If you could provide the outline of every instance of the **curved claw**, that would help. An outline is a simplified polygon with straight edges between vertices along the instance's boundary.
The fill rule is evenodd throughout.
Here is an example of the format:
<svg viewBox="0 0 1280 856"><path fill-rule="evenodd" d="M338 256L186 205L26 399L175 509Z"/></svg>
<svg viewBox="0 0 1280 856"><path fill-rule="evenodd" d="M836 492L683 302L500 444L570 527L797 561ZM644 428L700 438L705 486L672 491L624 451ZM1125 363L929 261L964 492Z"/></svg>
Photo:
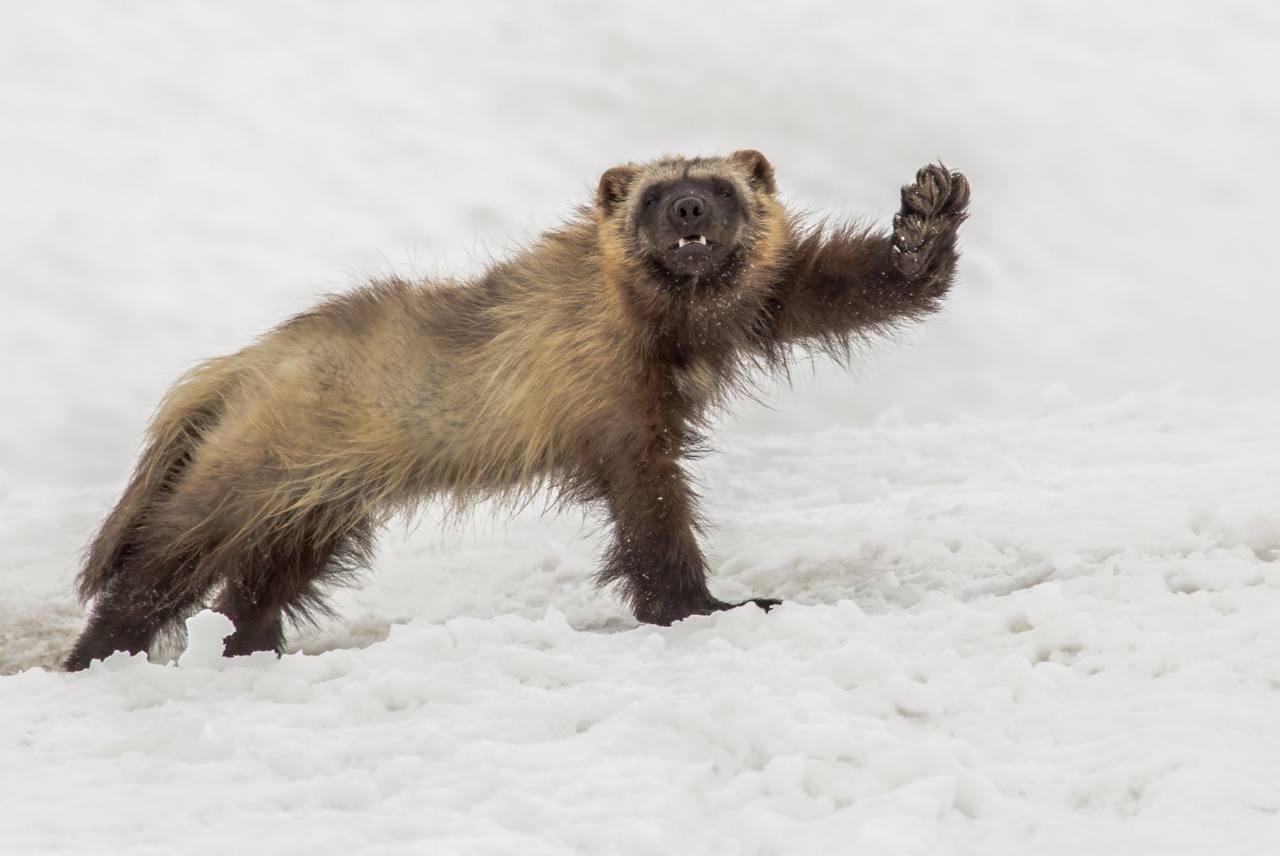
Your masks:
<svg viewBox="0 0 1280 856"><path fill-rule="evenodd" d="M946 207L952 211L963 211L968 205L971 193L970 185L966 177L958 172L952 172L951 177L951 192Z"/></svg>
<svg viewBox="0 0 1280 856"><path fill-rule="evenodd" d="M915 183L902 187L902 199L903 211L928 216L940 212L950 196L952 188L951 174L942 166L930 164L917 171Z"/></svg>

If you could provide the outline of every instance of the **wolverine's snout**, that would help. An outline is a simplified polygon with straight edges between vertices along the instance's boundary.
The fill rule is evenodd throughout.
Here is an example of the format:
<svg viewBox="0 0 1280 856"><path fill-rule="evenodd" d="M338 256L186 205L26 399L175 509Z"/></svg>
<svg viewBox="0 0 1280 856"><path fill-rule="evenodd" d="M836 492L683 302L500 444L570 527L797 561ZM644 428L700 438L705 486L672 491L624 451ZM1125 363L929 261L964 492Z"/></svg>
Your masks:
<svg viewBox="0 0 1280 856"><path fill-rule="evenodd" d="M670 217L673 224L678 228L691 228L700 224L703 220L707 210L705 200L697 196L684 196L675 200L670 209Z"/></svg>

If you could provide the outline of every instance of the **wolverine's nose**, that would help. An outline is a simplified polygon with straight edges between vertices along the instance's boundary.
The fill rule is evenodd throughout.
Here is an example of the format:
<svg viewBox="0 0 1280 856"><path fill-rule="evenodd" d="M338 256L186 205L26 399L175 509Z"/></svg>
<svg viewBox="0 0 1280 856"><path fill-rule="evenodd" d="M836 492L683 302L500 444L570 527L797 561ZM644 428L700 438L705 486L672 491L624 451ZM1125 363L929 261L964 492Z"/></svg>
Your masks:
<svg viewBox="0 0 1280 856"><path fill-rule="evenodd" d="M678 226L692 226L701 222L706 210L705 200L695 196L686 196L678 199L673 203L671 210L671 217Z"/></svg>

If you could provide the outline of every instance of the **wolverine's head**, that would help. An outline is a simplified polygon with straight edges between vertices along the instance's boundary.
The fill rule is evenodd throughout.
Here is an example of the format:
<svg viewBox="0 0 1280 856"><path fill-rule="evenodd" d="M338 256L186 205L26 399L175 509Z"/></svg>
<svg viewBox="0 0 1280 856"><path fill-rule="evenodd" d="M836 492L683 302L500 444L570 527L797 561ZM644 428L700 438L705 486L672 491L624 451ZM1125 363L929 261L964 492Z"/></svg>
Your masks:
<svg viewBox="0 0 1280 856"><path fill-rule="evenodd" d="M668 158L645 164L628 164L608 169L600 179L596 200L605 222L626 245L628 255L641 262L661 279L677 282L724 281L734 269L746 263L765 231L775 224L778 207L772 167L760 152L744 149L722 158Z"/></svg>

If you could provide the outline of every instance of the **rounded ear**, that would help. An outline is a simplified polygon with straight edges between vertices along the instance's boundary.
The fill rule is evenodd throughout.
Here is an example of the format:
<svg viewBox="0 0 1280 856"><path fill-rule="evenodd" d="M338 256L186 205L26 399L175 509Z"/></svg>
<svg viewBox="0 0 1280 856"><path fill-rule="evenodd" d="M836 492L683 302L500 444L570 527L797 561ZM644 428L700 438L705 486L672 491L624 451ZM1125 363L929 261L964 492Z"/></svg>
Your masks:
<svg viewBox="0 0 1280 856"><path fill-rule="evenodd" d="M626 198L628 187L638 173L638 168L632 164L627 164L610 168L603 173L600 179L596 195L596 205L606 213L611 213Z"/></svg>
<svg viewBox="0 0 1280 856"><path fill-rule="evenodd" d="M772 166L762 153L752 149L736 150L727 159L745 171L753 185L769 194L774 194L777 190Z"/></svg>

